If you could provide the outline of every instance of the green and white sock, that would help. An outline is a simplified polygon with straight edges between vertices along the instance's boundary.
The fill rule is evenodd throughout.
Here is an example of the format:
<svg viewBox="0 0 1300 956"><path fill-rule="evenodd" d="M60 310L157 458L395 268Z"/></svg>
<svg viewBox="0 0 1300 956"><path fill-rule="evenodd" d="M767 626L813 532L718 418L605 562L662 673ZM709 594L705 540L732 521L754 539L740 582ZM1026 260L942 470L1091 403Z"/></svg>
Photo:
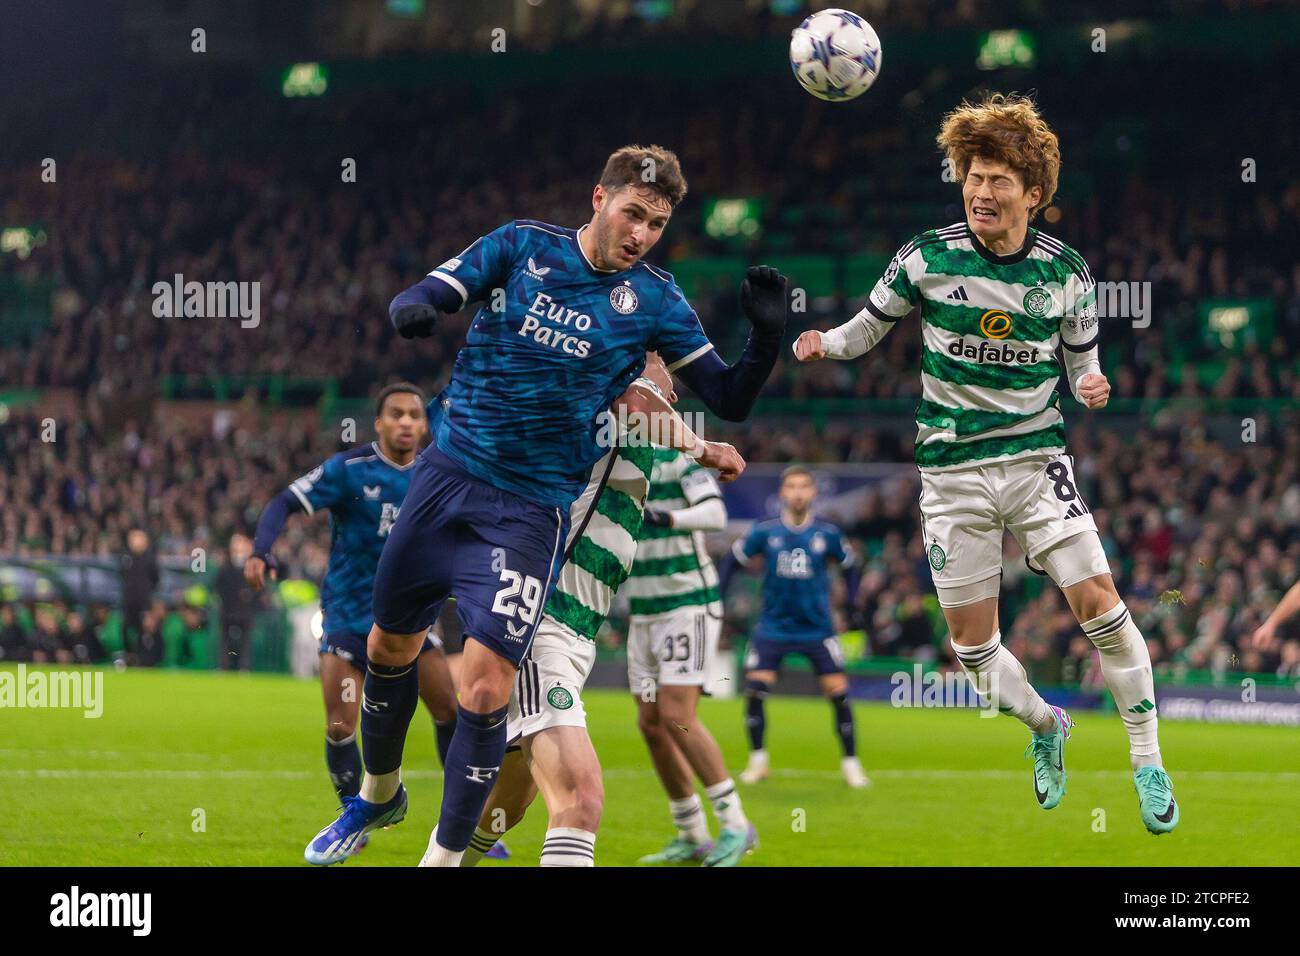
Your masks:
<svg viewBox="0 0 1300 956"><path fill-rule="evenodd" d="M497 835L480 827L476 827L470 843L461 860L460 867L473 867L477 865L488 851L494 846L498 839Z"/></svg>
<svg viewBox="0 0 1300 956"><path fill-rule="evenodd" d="M596 833L576 828L550 828L545 835L540 862L541 867L594 867L594 845Z"/></svg>
<svg viewBox="0 0 1300 956"><path fill-rule="evenodd" d="M728 778L723 781L706 788L705 792L712 803L715 815L722 829L731 830L747 830L748 821L743 809L741 801L732 779Z"/></svg>
<svg viewBox="0 0 1300 956"><path fill-rule="evenodd" d="M1147 766L1162 767L1158 738L1158 719L1155 703L1154 683L1149 652L1144 638L1124 603L1120 601L1115 607L1080 626L1099 652L1103 676L1119 711L1129 737L1131 764L1134 770Z"/></svg>
<svg viewBox="0 0 1300 956"><path fill-rule="evenodd" d="M709 843L710 838L707 822L699 795L694 793L687 798L669 800L670 810L674 824L681 838L699 844Z"/></svg>
<svg viewBox="0 0 1300 956"><path fill-rule="evenodd" d="M955 653L964 670L972 677L975 688L982 695L987 696L1000 712L1013 716L1025 723L1034 734L1047 734L1055 728L1055 716L1042 698L1029 683L1024 668L1010 651L1002 644L1000 629L984 645L964 646L952 642Z"/></svg>

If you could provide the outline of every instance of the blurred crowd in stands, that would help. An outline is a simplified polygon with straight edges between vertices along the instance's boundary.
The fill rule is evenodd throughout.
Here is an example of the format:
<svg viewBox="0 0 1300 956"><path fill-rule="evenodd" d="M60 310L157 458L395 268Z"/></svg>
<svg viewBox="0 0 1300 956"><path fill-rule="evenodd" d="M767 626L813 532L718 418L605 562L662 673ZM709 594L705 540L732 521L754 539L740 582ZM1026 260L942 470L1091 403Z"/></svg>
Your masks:
<svg viewBox="0 0 1300 956"><path fill-rule="evenodd" d="M96 436L89 423L51 444L39 441L39 423L19 417L0 430L0 452L17 466L0 473L0 556L93 555L120 568L124 594L122 612L54 606L48 613L32 611L21 627L10 610L0 622L0 644L6 657L77 659L108 643L147 663L198 657L178 635L206 627L209 606L197 605L182 588L156 594L132 529L153 528L149 552L190 559L197 548L211 557L223 664L251 629L257 604L241 583L247 538L266 499L335 450L306 429L232 430L221 438L158 425L116 436ZM1300 677L1300 619L1283 626L1272 645L1256 648L1250 638L1288 586L1300 578L1300 424L1264 419L1253 443L1215 439L1195 416L1181 416L1131 435L1078 414L1072 417L1070 440L1081 492L1092 509L1121 591L1151 643L1152 658L1159 670L1248 671ZM917 510L918 480L905 468L845 521L850 539L866 559L862 583L838 621L844 629L863 628L871 655L949 662L951 654L931 586ZM1006 640L1042 683L1100 681L1091 652L1058 592L1027 568L1013 538L1008 535L1003 587ZM276 548L287 575L319 581L328 561L328 520L300 516L289 523ZM732 631L742 635L755 609L753 583L733 589ZM901 444L859 423L860 450ZM140 638L94 639L110 619ZM739 448L753 460L817 461L812 454L782 454L761 460L742 440ZM873 453L834 460L881 461Z"/></svg>
<svg viewBox="0 0 1300 956"><path fill-rule="evenodd" d="M24 256L0 252L0 280L50 291L51 322L0 343L0 380L7 388L71 389L81 412L48 441L40 417L8 408L0 434L0 556L86 555L121 564L133 528L147 532L149 554L186 557L203 548L231 582L210 604L148 586L124 607L79 607L67 600L7 601L0 609L0 653L9 660L95 660L121 653L142 664L211 660L199 633L220 632L219 657L236 659L255 610L235 585L247 535L265 499L337 449L320 427L201 428L156 416L152 403L166 392L203 395L207 377L254 377L243 397L256 402L268 376L332 380L343 397L366 397L396 378L440 388L467 327L469 312L446 317L434 338L410 343L392 335L385 308L393 295L481 234L516 216L576 225L588 218L590 188L607 152L631 140L655 141L678 149L692 190L651 259L661 264L727 253L746 259L866 251L887 256L917 231L960 219L955 184L943 180L932 137L940 115L968 91L939 76L898 104L877 99L831 109L787 84L758 100L746 81L724 80L702 96L685 80L640 85L557 83L542 97L532 88L349 93L300 103L242 90L149 87L83 115L78 149L60 159L57 183L45 182L0 146L3 222L40 224L47 239ZM1156 668L1300 674L1300 624L1269 646L1255 649L1248 637L1300 571L1300 431L1284 406L1300 400L1300 182L1277 171L1300 150L1300 131L1283 71L1263 75L1250 109L1220 110L1205 124L1202 90L1219 79L1187 65L1155 72L1117 65L1090 75L1086 102L1047 64L1035 80L1045 112L1061 133L1066 160L1057 215L1037 225L1079 249L1100 281L1150 282L1151 324L1102 323L1115 398L1272 400L1254 440L1232 441L1194 417L1150 418L1106 429L1065 399L1076 468L1126 599L1149 639ZM918 530L917 482L911 475L882 489L849 527L868 564L843 626L864 626L871 654L950 660ZM1041 682L1100 682L1092 652L1056 591L1027 570L1009 539L1004 635ZM911 435L842 413L823 422L782 419L782 428L718 427L752 462L909 462ZM856 363L778 364L764 399L917 399L920 335L915 322L902 322L874 354ZM179 273L187 281L260 282L260 324L244 329L237 318L159 318L152 286ZM1273 313L1272 334L1226 353L1202 334L1197 308L1207 297L1262 300ZM701 224L703 199L756 196L765 202L763 232L746 248L709 238ZM326 521L291 520L277 548L289 573L319 580L329 559ZM745 335L732 285L705 287L693 300L710 335L731 360ZM825 328L854 314L868 288L815 300L791 324ZM978 21L990 4L957 0L926 9L925 28ZM1249 149L1260 163L1258 178L1243 181L1240 154ZM893 17L911 17L912 4L879 1ZM356 159L355 183L340 177L341 159Z"/></svg>
<svg viewBox="0 0 1300 956"><path fill-rule="evenodd" d="M336 379L341 395L365 396L390 379L410 379L430 389L444 380L470 313L448 318L435 338L415 343L396 340L385 317L391 295L505 220L522 216L577 226L589 216L590 187L610 149L643 138L678 148L692 190L650 259L671 270L675 261L727 253L746 261L863 252L887 256L921 230L960 219L957 186L944 180L932 137L939 118L966 90L933 92L911 111L865 101L853 123L787 83L772 95L781 109L762 109L747 83L727 80L701 99L686 81L663 80L627 99L620 83L535 96L531 89L351 93L306 103L250 93L175 104L175 89L144 91L91 116L81 151L60 161L58 183L44 183L30 168L6 171L12 192L0 208L7 223L40 223L48 237L26 257L0 254L0 278L54 283L54 317L48 328L0 347L0 379L13 387L65 386L114 394L158 386L168 377L271 375ZM1138 85L1146 97L1130 118L1106 117L1122 133L1098 134L1098 115L1068 96L1070 78L1041 77L1040 103L1063 137L1065 163L1057 206L1036 224L1082 252L1097 280L1150 284L1147 328L1116 318L1107 337L1116 397L1300 397L1295 365L1300 334L1300 183L1276 170L1300 150L1300 130L1281 79L1264 80L1249 111L1232 111L1203 124L1188 75L1152 76L1118 65L1088 78L1098 101L1121 106ZM910 398L917 394L919 335L913 324L891 334L868 375L855 366L780 364L766 396ZM235 319L156 317L154 284L179 274L188 282L260 282L260 324L248 329ZM1272 332L1229 355L1204 334L1196 306L1208 297L1264 301L1273 312ZM762 232L748 245L708 237L700 219L706 199L757 196L765 203ZM736 354L746 329L737 307L735 281L707 284L692 299L706 328L728 357ZM793 325L825 327L851 317L870 289L867 285L812 299ZM132 128L148 147L110 151L108 140ZM1259 165L1256 182L1243 182L1240 156L1248 143ZM1197 376L1194 362L1231 359L1223 374ZM601 137L588 136L582 124L589 115L602 115ZM342 181L341 158L356 160L356 182ZM203 115L176 125L156 117ZM583 97L584 111L569 110L570 95Z"/></svg>

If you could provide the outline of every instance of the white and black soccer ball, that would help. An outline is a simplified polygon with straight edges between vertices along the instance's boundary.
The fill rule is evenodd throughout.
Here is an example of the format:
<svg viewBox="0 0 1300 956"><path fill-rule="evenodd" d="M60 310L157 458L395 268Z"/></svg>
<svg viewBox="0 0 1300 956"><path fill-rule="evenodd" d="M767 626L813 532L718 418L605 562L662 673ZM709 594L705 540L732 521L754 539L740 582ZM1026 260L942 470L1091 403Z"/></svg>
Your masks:
<svg viewBox="0 0 1300 956"><path fill-rule="evenodd" d="M882 66L882 48L877 34L866 20L850 11L832 8L809 15L792 33L789 51L790 64L797 81L806 91L823 100L840 101L852 99L862 94L873 84Z"/></svg>

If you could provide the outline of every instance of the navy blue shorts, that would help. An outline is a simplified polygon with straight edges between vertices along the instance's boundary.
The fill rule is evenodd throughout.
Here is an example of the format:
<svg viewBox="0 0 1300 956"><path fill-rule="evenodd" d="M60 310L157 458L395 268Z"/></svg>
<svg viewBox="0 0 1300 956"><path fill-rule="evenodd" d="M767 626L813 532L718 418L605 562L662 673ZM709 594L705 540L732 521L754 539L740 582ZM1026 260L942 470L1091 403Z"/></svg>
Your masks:
<svg viewBox="0 0 1300 956"><path fill-rule="evenodd" d="M418 457L405 498L378 562L374 588L374 619L380 628L391 633L414 634L432 625L447 597L454 596L466 639L473 638L518 666L532 641L561 566L570 517L562 509L541 505L494 487L470 475L432 445Z"/></svg>
<svg viewBox="0 0 1300 956"><path fill-rule="evenodd" d="M368 633L345 632L341 633L323 634L319 644L319 654L330 653L354 665L359 669L364 669L367 662L367 645ZM421 654L432 651L441 647L441 642L427 634L420 650Z"/></svg>
<svg viewBox="0 0 1300 956"><path fill-rule="evenodd" d="M829 636L821 640L771 640L759 638L751 638L744 665L746 671L779 671L783 659L790 654L802 655L810 662L815 673L819 676L844 672L843 655L837 637Z"/></svg>

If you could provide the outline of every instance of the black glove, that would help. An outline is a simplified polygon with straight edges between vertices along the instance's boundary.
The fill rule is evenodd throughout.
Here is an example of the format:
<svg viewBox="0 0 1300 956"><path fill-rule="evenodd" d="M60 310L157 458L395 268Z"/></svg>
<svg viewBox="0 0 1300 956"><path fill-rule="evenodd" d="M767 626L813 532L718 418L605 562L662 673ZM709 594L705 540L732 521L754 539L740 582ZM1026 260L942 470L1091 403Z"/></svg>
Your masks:
<svg viewBox="0 0 1300 956"><path fill-rule="evenodd" d="M439 313L432 305L422 304L408 304L400 307L391 316L392 323L402 338L428 337L433 332Z"/></svg>
<svg viewBox="0 0 1300 956"><path fill-rule="evenodd" d="M648 527L671 528L673 525L671 512L662 510L647 508L644 512L643 524Z"/></svg>
<svg viewBox="0 0 1300 956"><path fill-rule="evenodd" d="M784 333L787 310L786 293L788 280L774 268L767 266L752 266L747 269L746 277L741 287L740 298L742 310L760 334L778 337Z"/></svg>

